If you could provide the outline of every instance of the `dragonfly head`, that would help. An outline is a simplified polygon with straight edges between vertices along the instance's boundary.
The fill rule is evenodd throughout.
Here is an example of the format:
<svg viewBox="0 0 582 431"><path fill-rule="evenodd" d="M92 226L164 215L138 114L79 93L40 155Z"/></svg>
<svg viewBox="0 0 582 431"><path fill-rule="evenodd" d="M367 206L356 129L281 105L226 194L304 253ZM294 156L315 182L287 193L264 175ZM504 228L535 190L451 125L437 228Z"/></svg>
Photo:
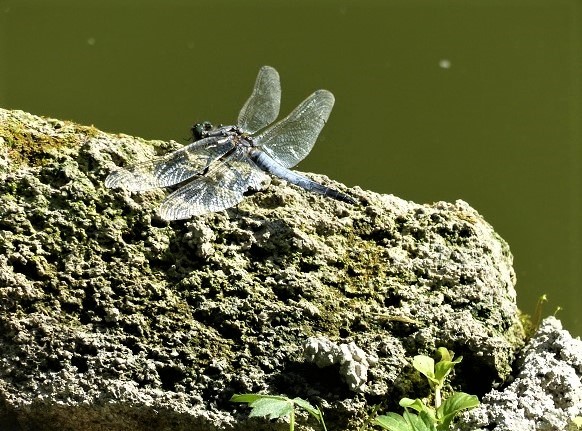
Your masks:
<svg viewBox="0 0 582 431"><path fill-rule="evenodd" d="M209 131L213 130L213 125L209 121L205 121L201 123L197 123L192 126L191 130L194 141L197 141L206 137L207 137Z"/></svg>

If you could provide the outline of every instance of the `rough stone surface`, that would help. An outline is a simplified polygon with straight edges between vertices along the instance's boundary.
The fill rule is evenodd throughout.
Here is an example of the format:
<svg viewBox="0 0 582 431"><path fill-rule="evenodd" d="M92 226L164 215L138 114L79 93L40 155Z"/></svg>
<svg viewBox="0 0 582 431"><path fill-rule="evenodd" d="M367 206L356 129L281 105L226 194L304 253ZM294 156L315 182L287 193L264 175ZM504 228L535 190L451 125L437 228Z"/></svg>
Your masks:
<svg viewBox="0 0 582 431"><path fill-rule="evenodd" d="M352 206L316 195L274 179L268 190L250 196L235 208L186 221L167 223L155 215L166 189L136 195L104 188L103 180L114 166L142 160L177 147L177 143L151 142L123 135L109 135L92 128L0 109L0 423L5 429L46 430L211 430L286 429L287 424L247 418L248 408L228 402L232 393L259 392L304 397L324 408L329 429L356 429L366 417L366 406L386 399L394 409L400 396L423 395L427 388L409 364L416 354L432 354L437 346L444 346L464 357L453 384L467 392L481 395L510 377L512 363L523 339L515 302L515 278L508 246L472 207L462 201L424 205L337 184L321 176L312 176L354 196L362 205ZM368 371L365 389L356 395L342 380L337 365L320 369L302 357L303 346L308 337L323 337L337 344L353 344L379 360Z"/></svg>
<svg viewBox="0 0 582 431"><path fill-rule="evenodd" d="M468 412L459 425L460 430L490 431L563 431L569 428L574 429L571 422L574 417L582 415L582 342L579 338L573 339L569 333L562 329L560 322L552 317L545 319L537 332L520 354L515 366L515 379L501 390L493 390L483 397L481 406Z"/></svg>
<svg viewBox="0 0 582 431"><path fill-rule="evenodd" d="M350 390L357 392L365 392L367 388L366 383L368 379L368 369L373 366L378 362L377 356L368 354L358 347L352 342L348 344L343 343L338 345L324 337L311 337L305 342L303 355L307 361L315 363L320 368L338 364L340 368L339 372L343 379L347 384Z"/></svg>

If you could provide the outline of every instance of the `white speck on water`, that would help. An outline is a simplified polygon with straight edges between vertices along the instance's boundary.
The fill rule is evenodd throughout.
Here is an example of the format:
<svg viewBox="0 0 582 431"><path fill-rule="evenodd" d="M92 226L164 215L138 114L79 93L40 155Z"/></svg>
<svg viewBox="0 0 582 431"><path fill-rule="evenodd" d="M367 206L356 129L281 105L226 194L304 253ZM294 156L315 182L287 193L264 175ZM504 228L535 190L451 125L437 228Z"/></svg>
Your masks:
<svg viewBox="0 0 582 431"><path fill-rule="evenodd" d="M93 37L91 37L87 39L87 44L91 46L94 46L96 42L96 39Z"/></svg>
<svg viewBox="0 0 582 431"><path fill-rule="evenodd" d="M450 60L446 59L441 59L439 62L439 67L443 69L448 69L451 67L451 63Z"/></svg>

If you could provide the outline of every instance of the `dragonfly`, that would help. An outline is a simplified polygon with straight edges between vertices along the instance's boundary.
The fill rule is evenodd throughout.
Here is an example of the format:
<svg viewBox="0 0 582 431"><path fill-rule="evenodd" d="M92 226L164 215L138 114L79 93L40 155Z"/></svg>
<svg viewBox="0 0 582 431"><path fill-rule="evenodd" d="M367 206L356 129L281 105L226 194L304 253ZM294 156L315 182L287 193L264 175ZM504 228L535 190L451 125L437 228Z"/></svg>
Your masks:
<svg viewBox="0 0 582 431"><path fill-rule="evenodd" d="M279 74L272 66L262 66L259 71L252 93L240 111L236 125L214 127L208 122L197 124L192 129L195 141L168 154L112 171L105 180L105 185L110 188L120 188L136 192L178 185L177 189L167 196L158 209L160 217L168 221L185 219L231 208L241 202L249 190L261 191L270 184L269 174L312 192L354 205L358 201L346 194L326 186L290 169L306 157L312 149L318 136L329 117L335 100L333 94L326 90L317 90L298 105L287 117L273 124L279 115L281 90Z"/></svg>

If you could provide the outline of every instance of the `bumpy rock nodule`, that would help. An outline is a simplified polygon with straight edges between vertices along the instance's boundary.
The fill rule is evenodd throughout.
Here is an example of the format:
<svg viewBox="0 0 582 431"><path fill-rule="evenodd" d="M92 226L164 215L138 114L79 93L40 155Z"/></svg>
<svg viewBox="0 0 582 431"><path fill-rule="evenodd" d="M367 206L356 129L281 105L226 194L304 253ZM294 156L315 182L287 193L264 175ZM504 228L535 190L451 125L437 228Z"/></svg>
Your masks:
<svg viewBox="0 0 582 431"><path fill-rule="evenodd" d="M494 389L485 395L479 407L464 414L457 430L530 431L561 431L578 429L572 424L572 419L582 415L582 342L579 338L575 339L567 331L563 330L559 321L553 317L549 317L544 320L536 333L528 342L516 362L515 379L503 388Z"/></svg>
<svg viewBox="0 0 582 431"><path fill-rule="evenodd" d="M427 390L408 362L414 354L431 354L441 345L464 357L453 383L467 392L481 394L510 376L511 364L523 340L516 309L512 258L507 245L465 201L422 205L356 188L347 191L362 203L352 206L316 195L275 180L267 190L251 195L235 208L186 221L167 223L156 217L156 209L167 190L135 194L105 188L102 182L111 168L175 149L177 143L152 142L13 111L0 110L0 426L49 430L209 430L284 429L284 424L246 418L247 408L228 402L233 393L258 392L304 397L324 408L329 429L355 429L366 415L365 404L388 398L394 407L401 396L423 396ZM354 392L340 377L339 364L321 369L303 357L303 344L311 337L322 337L339 345L352 343L374 359L367 370L367 381ZM345 191L345 187L315 174L317 179Z"/></svg>
<svg viewBox="0 0 582 431"><path fill-rule="evenodd" d="M304 348L303 355L307 361L315 363L320 368L328 367L334 365L340 365L339 373L350 389L357 392L365 392L367 388L366 386L368 369L376 364L379 359L374 355L369 355L352 342L348 344L343 343L338 345L323 337L309 337L304 344Z"/></svg>

